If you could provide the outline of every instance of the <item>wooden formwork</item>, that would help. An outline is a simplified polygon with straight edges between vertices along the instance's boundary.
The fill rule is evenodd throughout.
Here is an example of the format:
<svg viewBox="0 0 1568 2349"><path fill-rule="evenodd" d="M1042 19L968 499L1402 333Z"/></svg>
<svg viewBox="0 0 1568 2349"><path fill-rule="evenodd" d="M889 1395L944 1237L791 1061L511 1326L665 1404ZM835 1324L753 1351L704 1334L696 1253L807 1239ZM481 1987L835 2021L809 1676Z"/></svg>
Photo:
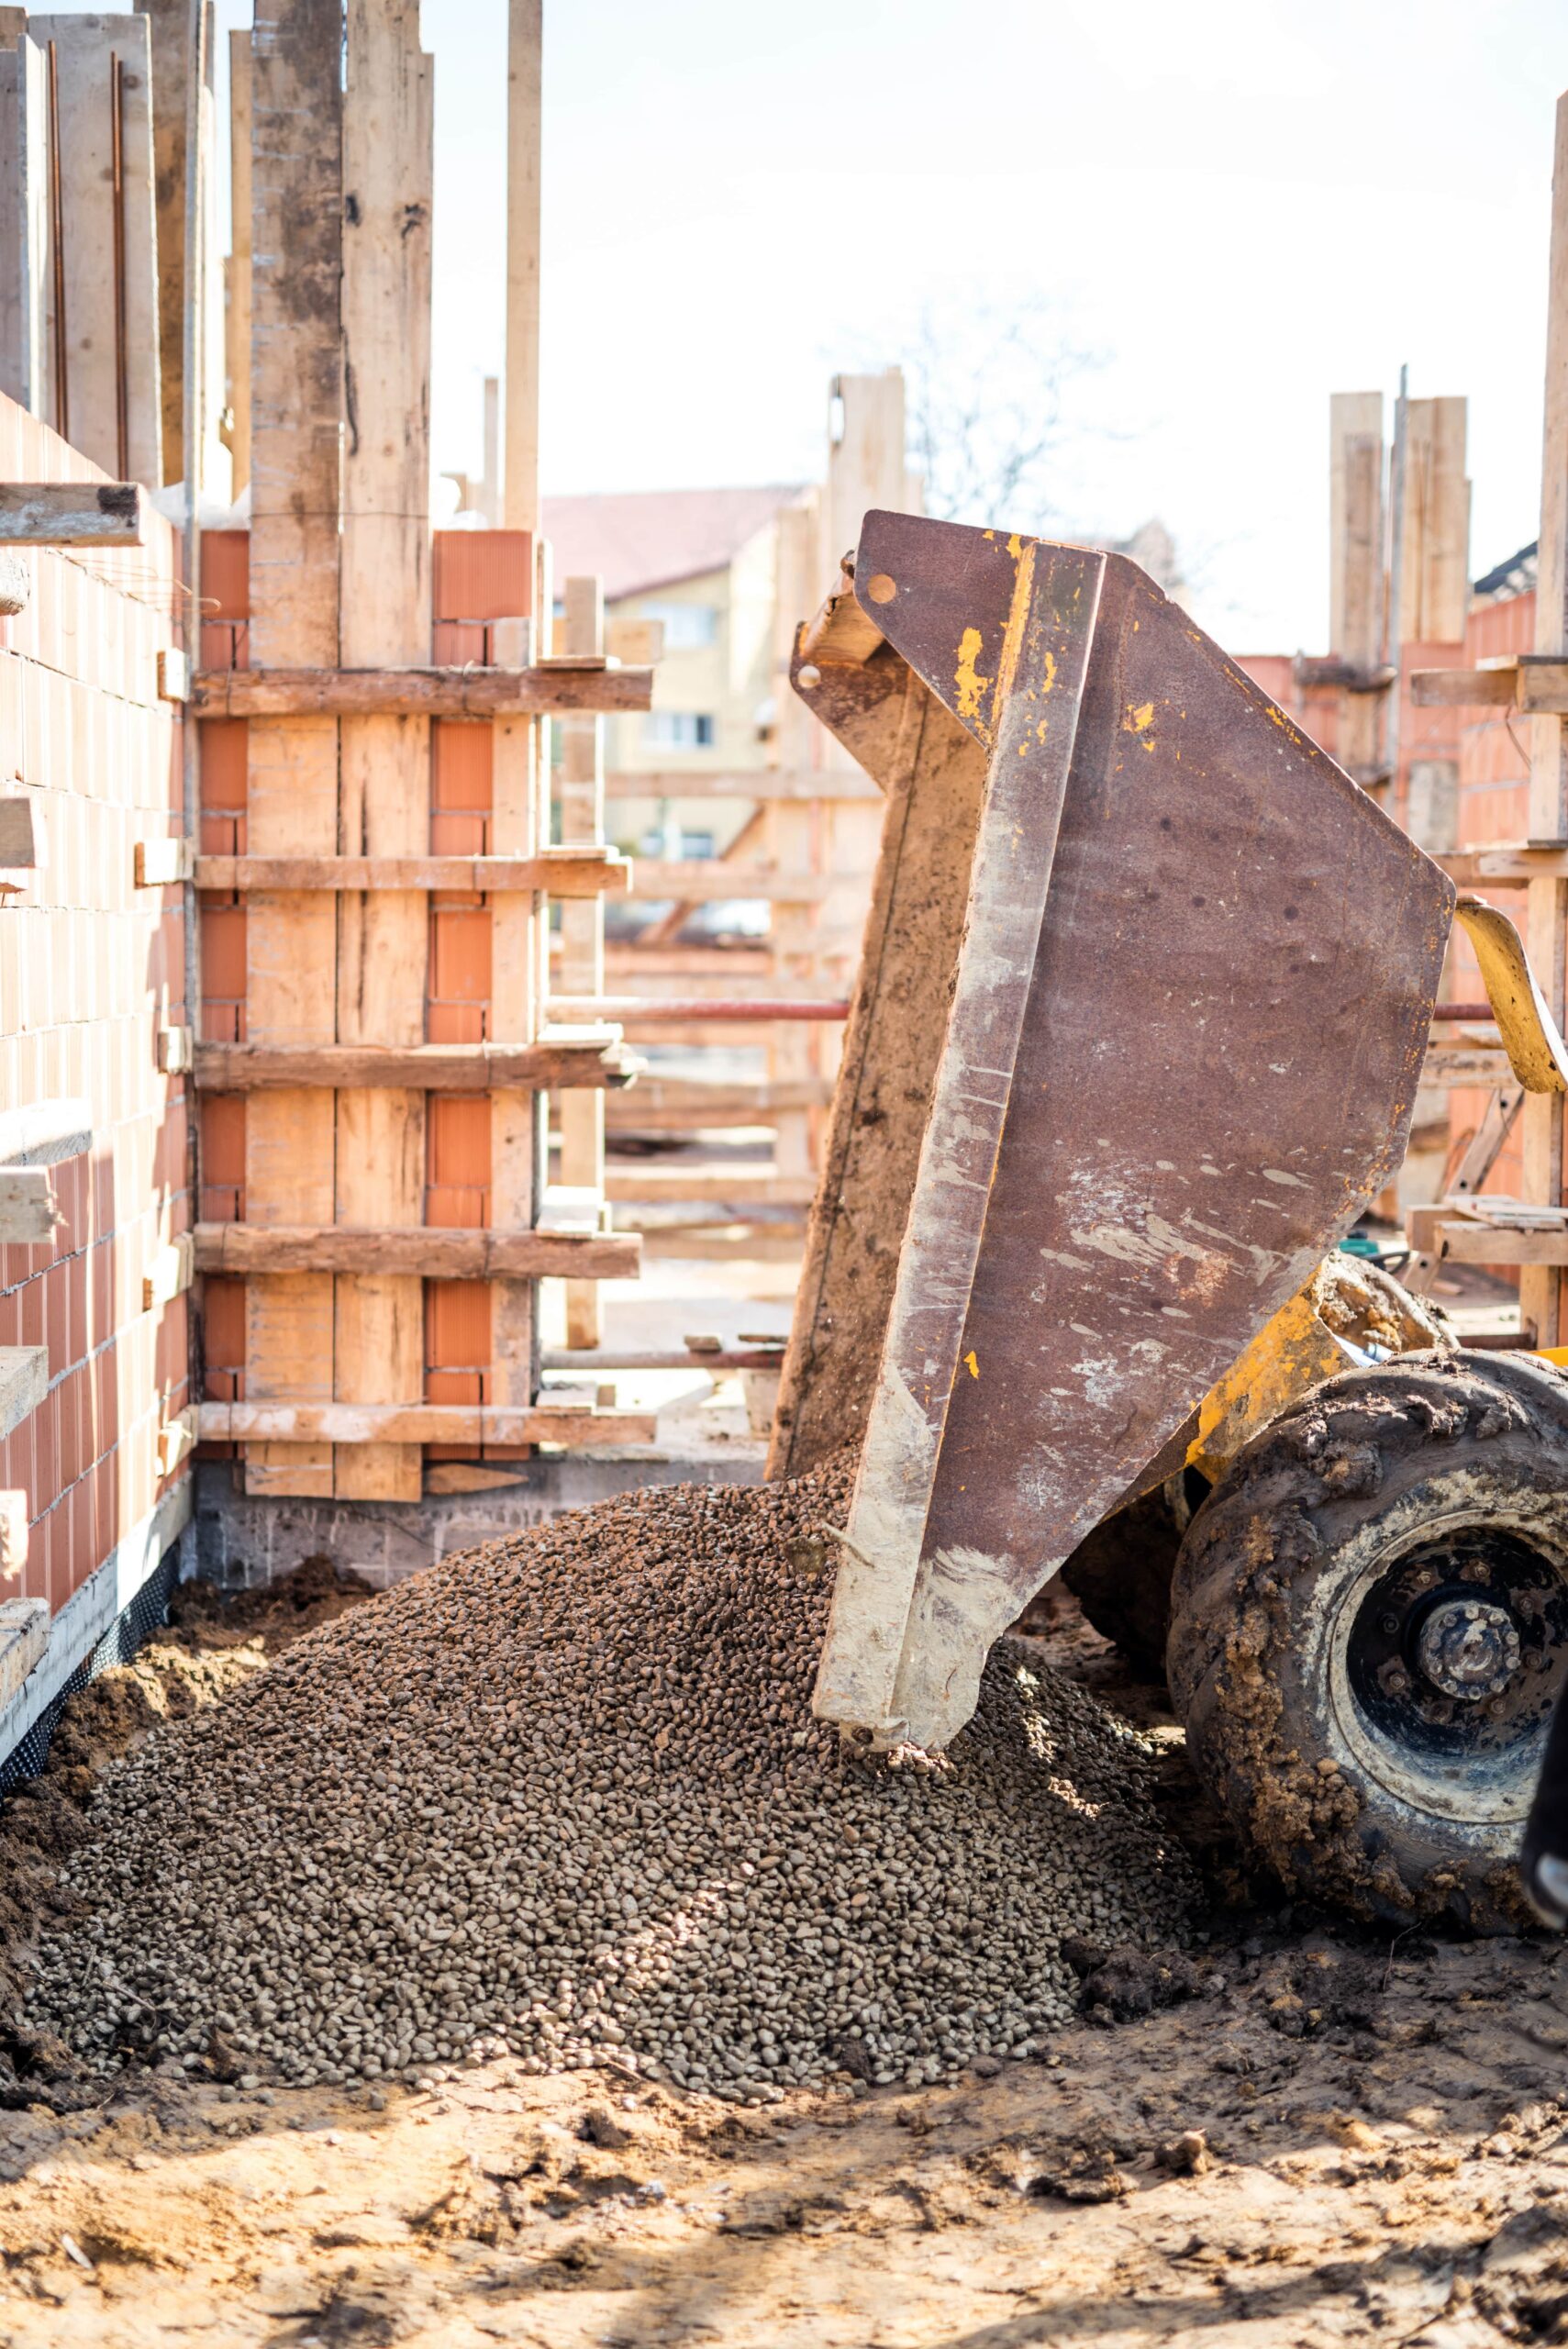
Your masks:
<svg viewBox="0 0 1568 2349"><path fill-rule="evenodd" d="M611 1269L598 1233L541 1230L541 1092L620 1085L630 1066L613 1028L546 1030L539 985L542 900L555 873L579 897L625 882L610 858L551 860L539 834L539 718L552 709L647 705L647 674L537 658L539 544L533 526L432 537L428 518L431 86L414 1L290 0L251 39L236 82L236 126L250 128L250 236L236 239L230 298L249 320L250 530L214 535L206 548L209 613L195 694L202 748L203 1035L194 1057L206 1148L203 1226L208 1392L203 1434L243 1443L246 1491L384 1500L418 1497L427 1444L447 1458L651 1433L651 1423L552 1406L538 1395L536 1278L574 1265L584 1281ZM465 1253L451 1243L468 1230L489 1242Z"/></svg>

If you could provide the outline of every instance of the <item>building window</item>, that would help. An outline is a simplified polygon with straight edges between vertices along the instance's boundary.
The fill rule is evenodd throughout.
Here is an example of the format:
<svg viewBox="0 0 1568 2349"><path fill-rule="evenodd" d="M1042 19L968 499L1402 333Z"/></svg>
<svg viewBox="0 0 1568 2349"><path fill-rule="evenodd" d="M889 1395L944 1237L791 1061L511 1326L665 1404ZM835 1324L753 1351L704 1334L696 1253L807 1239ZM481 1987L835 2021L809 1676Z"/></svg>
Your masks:
<svg viewBox="0 0 1568 2349"><path fill-rule="evenodd" d="M649 747L659 749L686 749L712 747L715 740L715 722L711 714L667 711L653 711L645 716L642 739Z"/></svg>
<svg viewBox="0 0 1568 2349"><path fill-rule="evenodd" d="M715 644L718 635L719 613L716 607L673 600L644 600L638 617L663 623L665 652L698 649Z"/></svg>

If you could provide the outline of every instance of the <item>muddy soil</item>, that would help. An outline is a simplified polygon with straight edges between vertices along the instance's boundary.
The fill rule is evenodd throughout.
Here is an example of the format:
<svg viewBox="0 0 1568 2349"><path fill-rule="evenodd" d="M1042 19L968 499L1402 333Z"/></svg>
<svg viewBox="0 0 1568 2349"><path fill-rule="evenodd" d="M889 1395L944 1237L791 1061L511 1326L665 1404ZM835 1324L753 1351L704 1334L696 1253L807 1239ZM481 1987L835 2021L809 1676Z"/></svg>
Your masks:
<svg viewBox="0 0 1568 2349"><path fill-rule="evenodd" d="M1075 1945L1084 2014L1037 2060L997 2066L941 2089L797 2093L758 2113L606 2072L525 2079L513 2063L434 2076L421 2089L250 2091L158 2072L68 2112L20 2084L0 2119L0 2349L61 2344L440 2344L745 2343L759 2349L1004 2349L1076 2341L1125 2349L1186 2336L1276 2349L1374 2339L1425 2349L1568 2339L1568 1965L1558 1943L1377 1935L1285 1905L1243 1876L1221 1827L1195 1793L1159 1690L1129 1679L1110 1650L1059 1599L1036 1617L1043 1653L1167 1742L1170 1814L1207 1869L1216 1903L1205 1940L1155 1958ZM208 1700L357 1593L324 1572L236 1613L187 1593L173 1629L82 1701L33 1802L68 1824L97 1759L170 1709Z"/></svg>

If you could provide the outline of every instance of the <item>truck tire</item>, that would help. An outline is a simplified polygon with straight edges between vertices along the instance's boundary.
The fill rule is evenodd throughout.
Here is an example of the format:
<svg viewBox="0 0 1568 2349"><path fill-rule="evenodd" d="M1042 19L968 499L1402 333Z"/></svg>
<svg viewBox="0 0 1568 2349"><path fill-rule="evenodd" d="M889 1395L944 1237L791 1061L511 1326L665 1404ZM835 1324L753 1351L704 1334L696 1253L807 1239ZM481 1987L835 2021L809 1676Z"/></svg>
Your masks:
<svg viewBox="0 0 1568 2349"><path fill-rule="evenodd" d="M1528 1921L1515 1863L1568 1652L1568 1379L1534 1357L1431 1353L1328 1379L1251 1442L1193 1519L1176 1562L1167 1664L1173 1698L1197 1776L1229 1815L1247 1848L1296 1890L1385 1920L1446 1915L1484 1931Z"/></svg>
<svg viewBox="0 0 1568 2349"><path fill-rule="evenodd" d="M1207 1482L1195 1469L1189 1469L1102 1520L1062 1564L1061 1575L1093 1628L1118 1645L1140 1677L1157 1682L1163 1677L1171 1615L1171 1587L1177 1554L1190 1516L1207 1493ZM1411 1296L1377 1264L1336 1251L1324 1260L1317 1279L1318 1310L1332 1331L1360 1346L1376 1346L1388 1353L1451 1347L1453 1341L1440 1310Z"/></svg>

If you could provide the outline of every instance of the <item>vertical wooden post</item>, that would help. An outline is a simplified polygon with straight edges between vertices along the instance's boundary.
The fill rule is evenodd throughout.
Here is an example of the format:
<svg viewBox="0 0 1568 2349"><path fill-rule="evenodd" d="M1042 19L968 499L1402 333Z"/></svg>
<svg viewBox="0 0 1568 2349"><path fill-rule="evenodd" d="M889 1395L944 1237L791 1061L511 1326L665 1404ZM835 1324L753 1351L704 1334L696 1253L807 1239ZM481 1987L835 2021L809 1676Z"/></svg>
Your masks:
<svg viewBox="0 0 1568 2349"><path fill-rule="evenodd" d="M827 738L790 684L789 671L796 628L816 610L824 591L821 565L822 524L819 499L815 496L779 511L776 523L774 683L776 718L774 742L779 765L799 774L818 761ZM821 869L823 804L797 799L764 803L766 857L781 872L814 874ZM776 904L772 907L771 932L775 985L780 994L819 982L815 942L822 908L817 903ZM781 1023L769 1031L768 1065L770 1083L805 1082L819 1074L818 1030L813 1022ZM817 1163L811 1110L800 1108L775 1113L774 1164L778 1175L795 1179L815 1177Z"/></svg>
<svg viewBox="0 0 1568 2349"><path fill-rule="evenodd" d="M605 827L604 733L602 718L588 716L562 719L559 801L562 843L602 845ZM560 1170L562 1185L593 1191L602 1203L605 1179L605 1097L602 1090L587 1089L563 1092L556 1107L562 1140ZM558 985L563 994L598 996L604 993L604 917L602 898L563 902L561 910L562 950ZM571 576L564 581L564 651L569 655L602 654L604 648L604 598L600 578ZM597 1282L569 1281L565 1284L566 1342L569 1347L590 1347L602 1342L601 1289Z"/></svg>
<svg viewBox="0 0 1568 2349"><path fill-rule="evenodd" d="M43 50L24 34L0 49L0 390L46 422L55 417L51 205L50 201L46 61ZM6 12L25 19L25 11Z"/></svg>
<svg viewBox="0 0 1568 2349"><path fill-rule="evenodd" d="M29 34L41 46L55 42L58 70L67 388L70 441L115 477L120 475L120 393L124 397L129 476L150 486L161 486L164 477L154 181L150 32L147 20L139 17L60 14L31 17ZM121 63L123 173L119 197L114 184L111 67L117 56ZM116 203L123 212L123 351L116 331Z"/></svg>
<svg viewBox="0 0 1568 2349"><path fill-rule="evenodd" d="M1568 97L1566 93L1557 104L1550 250L1541 505L1536 613L1536 651L1560 656L1568 651ZM1568 842L1568 721L1557 717L1537 717L1532 722L1528 834L1532 841ZM1529 884L1526 941L1537 978L1560 1025L1564 1018L1564 953L1568 932L1568 883L1540 878ZM1522 1115L1525 1196L1531 1201L1556 1205L1564 1198L1563 1102L1560 1096L1527 1094ZM1537 1345L1562 1343L1563 1275L1556 1267L1526 1267L1521 1275L1521 1319L1535 1325Z"/></svg>
<svg viewBox="0 0 1568 2349"><path fill-rule="evenodd" d="M261 0L253 29L250 650L255 665L338 666L341 473L342 0ZM336 909L328 893L257 893L247 903L248 1035L256 1043L334 1042ZM338 724L330 718L252 721L248 740L248 841L253 852L332 855L338 852ZM331 1092L301 1089L253 1095L246 1117L246 1216L254 1222L328 1225L335 1218L335 1115ZM255 1398L318 1403L334 1397L332 1277L301 1273L247 1280L247 1387ZM246 1447L247 1491L330 1497L333 1487L332 1448L317 1443Z"/></svg>
<svg viewBox="0 0 1568 2349"><path fill-rule="evenodd" d="M232 486L237 497L250 478L251 214L251 52L250 33L237 30L229 35L232 224L230 255L226 265L226 351Z"/></svg>
<svg viewBox="0 0 1568 2349"><path fill-rule="evenodd" d="M532 531L539 555L539 153L541 117L542 0L509 0L506 345L502 512L506 528ZM536 1031L547 932L537 898L508 895L492 900L492 1031L496 1041L528 1041ZM497 1228L529 1228L535 1222L542 1163L541 1096L515 1090L492 1094L491 1221ZM538 839L549 724L515 718L497 721L494 731L493 846L497 853L532 854ZM491 1401L514 1405L531 1403L537 1384L536 1284L514 1277L491 1284ZM531 616L535 646L545 650L550 624L536 584Z"/></svg>
<svg viewBox="0 0 1568 2349"><path fill-rule="evenodd" d="M1330 402L1330 651L1361 672L1370 674L1380 666L1383 652L1384 458L1381 392L1331 395ZM1369 785L1377 771L1380 710L1376 694L1346 690L1339 696L1338 760L1357 781Z"/></svg>
<svg viewBox="0 0 1568 2349"><path fill-rule="evenodd" d="M210 72L211 41L200 42L197 9L210 16L210 0L136 0L137 12L147 17L150 27L153 110L152 122L158 258L158 325L164 479L182 478L184 445L185 332L189 300L204 300L206 289L192 284L186 251L187 144L192 77L198 70L196 50L205 46ZM199 93L195 111L200 127L203 110ZM209 103L211 83L204 74Z"/></svg>
<svg viewBox="0 0 1568 2349"><path fill-rule="evenodd" d="M504 496L505 527L539 530L539 373L540 148L542 110L542 0L509 0L506 284Z"/></svg>
<svg viewBox="0 0 1568 2349"><path fill-rule="evenodd" d="M349 0L343 132L344 214L342 300L345 413L339 639L345 666L416 663L428 659L432 629L428 486L433 82L431 61L420 50L418 0ZM380 890L339 896L337 1037L339 1041L416 1045L425 1041L429 918L423 894ZM430 846L429 721L395 716L341 721L339 851L349 855L420 855ZM358 1226L417 1226L422 1222L426 1168L426 1097L409 1089L360 1088L337 1096L336 1219ZM335 1297L334 1397L344 1402L417 1403L424 1398L423 1283L416 1276L339 1276ZM334 1491L360 1499L417 1499L423 1490L419 1445L372 1444L339 1448Z"/></svg>

